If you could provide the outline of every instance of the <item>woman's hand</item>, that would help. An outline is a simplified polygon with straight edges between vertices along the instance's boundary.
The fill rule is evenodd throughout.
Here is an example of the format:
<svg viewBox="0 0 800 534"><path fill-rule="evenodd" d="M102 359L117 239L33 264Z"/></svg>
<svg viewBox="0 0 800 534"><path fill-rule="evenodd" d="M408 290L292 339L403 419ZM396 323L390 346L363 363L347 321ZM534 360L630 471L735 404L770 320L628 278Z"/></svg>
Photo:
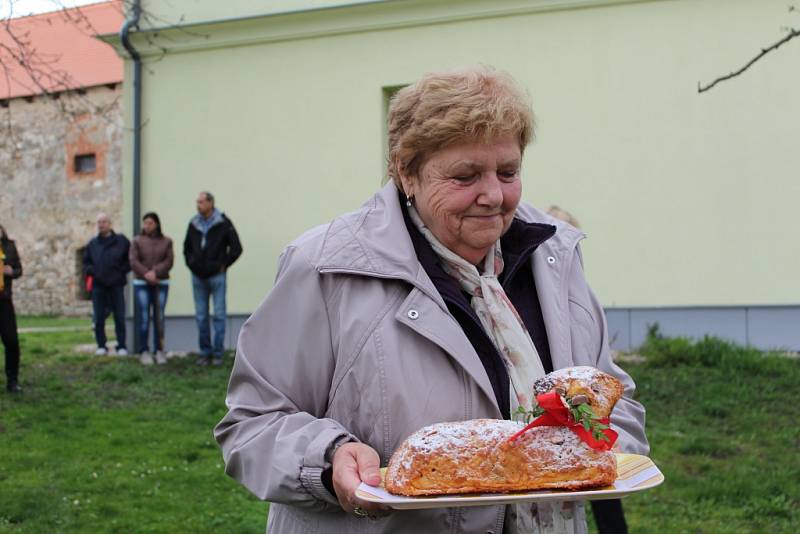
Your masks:
<svg viewBox="0 0 800 534"><path fill-rule="evenodd" d="M355 492L362 481L373 486L377 486L381 483L379 454L372 448L362 443L346 443L337 449L332 460L332 479L334 490L342 508L348 513L352 513L358 517L378 518L389 513L391 509L359 499L355 496Z"/></svg>
<svg viewBox="0 0 800 534"><path fill-rule="evenodd" d="M158 278L154 270L149 270L151 271L147 271L144 275L145 280L150 283L154 285L158 283Z"/></svg>

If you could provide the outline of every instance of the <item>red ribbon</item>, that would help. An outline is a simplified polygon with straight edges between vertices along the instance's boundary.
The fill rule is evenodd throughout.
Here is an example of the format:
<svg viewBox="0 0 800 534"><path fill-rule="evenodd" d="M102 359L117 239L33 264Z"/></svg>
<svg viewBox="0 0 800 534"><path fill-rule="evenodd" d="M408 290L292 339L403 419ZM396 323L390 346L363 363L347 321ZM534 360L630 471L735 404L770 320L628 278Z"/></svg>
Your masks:
<svg viewBox="0 0 800 534"><path fill-rule="evenodd" d="M592 448L598 450L610 450L618 437L617 433L609 428L600 430L609 440L594 439L591 429L587 431L581 423L574 421L569 410L564 404L559 394L555 390L551 392L537 395L536 399L539 405L545 410L544 414L538 417L510 438L511 443L531 428L541 426L563 426L568 428ZM609 425L609 417L596 420L605 425Z"/></svg>

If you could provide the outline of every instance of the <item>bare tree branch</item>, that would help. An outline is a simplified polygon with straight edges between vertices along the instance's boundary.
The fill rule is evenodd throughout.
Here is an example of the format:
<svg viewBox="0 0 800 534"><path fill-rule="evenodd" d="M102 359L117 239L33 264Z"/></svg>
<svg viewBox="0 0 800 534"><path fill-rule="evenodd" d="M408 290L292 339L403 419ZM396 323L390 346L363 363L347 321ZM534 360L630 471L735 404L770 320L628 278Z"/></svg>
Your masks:
<svg viewBox="0 0 800 534"><path fill-rule="evenodd" d="M782 39L767 48L763 48L760 53L738 70L716 79L709 84L702 86L698 81L698 93L702 93L709 90L719 83L730 79L740 75L748 69L755 63L769 53L775 50L787 42L796 37L800 36L800 30L796 29L790 29L788 34Z"/></svg>
<svg viewBox="0 0 800 534"><path fill-rule="evenodd" d="M0 13L0 35L6 36L0 43L0 82L5 82L8 93L0 95L0 113L5 115L0 121L0 145L9 142L15 147L11 117L12 111L8 101L18 97L11 94L12 83L29 94L18 96L29 100L35 97L50 97L50 102L78 128L82 128L79 117L88 111L108 122L114 121L116 116L114 112L119 103L119 95L105 105L96 103L70 72L60 66L62 54L39 51L30 30L16 24L15 5L19 0L7 0L5 13ZM161 32L142 31L138 24L135 28L147 44L161 52L148 59L145 65L162 60L170 51L167 45L197 38L209 39L208 35L183 26L186 17L181 16L177 22L171 22L147 10L141 10L141 21L144 26L159 27L163 30L178 30L172 35L165 35ZM72 26L84 35L95 36L100 33L82 7L67 7L64 0L49 0L54 9L53 16L43 20L53 26L56 16L62 23ZM116 0L112 6L123 18L130 10L134 0ZM142 128L148 123L145 119ZM152 75L154 70L147 69Z"/></svg>

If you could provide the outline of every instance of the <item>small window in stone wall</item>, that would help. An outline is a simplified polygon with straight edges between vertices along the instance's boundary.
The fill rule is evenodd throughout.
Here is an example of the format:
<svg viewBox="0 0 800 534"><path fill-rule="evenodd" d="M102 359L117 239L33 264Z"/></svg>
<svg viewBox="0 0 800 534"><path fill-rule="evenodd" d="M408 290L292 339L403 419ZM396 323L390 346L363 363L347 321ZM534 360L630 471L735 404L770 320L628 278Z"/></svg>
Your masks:
<svg viewBox="0 0 800 534"><path fill-rule="evenodd" d="M76 298L79 300L91 300L91 293L86 288L86 284L83 272L83 259L86 247L81 247L76 251L75 256L76 288Z"/></svg>
<svg viewBox="0 0 800 534"><path fill-rule="evenodd" d="M97 116L87 113L77 117L69 123L65 138L65 157L64 161L66 177L71 180L90 180L95 182L106 178L106 158L111 142L106 133L105 123Z"/></svg>
<svg viewBox="0 0 800 534"><path fill-rule="evenodd" d="M89 154L79 154L74 156L74 172L77 174L83 174L94 173L96 170L96 156L93 152Z"/></svg>

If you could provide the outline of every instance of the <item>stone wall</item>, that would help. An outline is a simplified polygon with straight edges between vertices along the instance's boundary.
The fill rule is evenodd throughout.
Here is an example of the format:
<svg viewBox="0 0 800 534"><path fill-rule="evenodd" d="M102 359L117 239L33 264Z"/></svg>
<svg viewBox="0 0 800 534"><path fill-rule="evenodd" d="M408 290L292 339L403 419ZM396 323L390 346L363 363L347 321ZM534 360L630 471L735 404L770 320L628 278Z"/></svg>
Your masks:
<svg viewBox="0 0 800 534"><path fill-rule="evenodd" d="M82 290L80 253L89 239L95 235L95 217L100 212L108 213L115 229L122 227L122 143L121 84L115 84L51 96L12 99L1 103L0 112L0 221L11 238L16 240L23 266L23 276L14 282L14 301L19 314L88 314L91 308L88 296Z"/></svg>

